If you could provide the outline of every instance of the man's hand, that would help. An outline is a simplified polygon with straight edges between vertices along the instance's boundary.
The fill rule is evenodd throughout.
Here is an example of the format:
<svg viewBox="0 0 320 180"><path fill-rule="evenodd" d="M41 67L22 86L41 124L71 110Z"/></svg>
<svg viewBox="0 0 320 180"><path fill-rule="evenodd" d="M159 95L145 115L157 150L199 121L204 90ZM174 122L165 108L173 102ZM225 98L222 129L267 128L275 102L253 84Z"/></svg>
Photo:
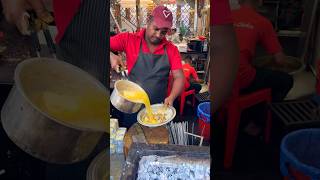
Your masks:
<svg viewBox="0 0 320 180"><path fill-rule="evenodd" d="M184 89L184 85L185 79L182 69L172 70L173 82L171 87L170 96L165 99L164 103L172 106L173 102L181 93Z"/></svg>
<svg viewBox="0 0 320 180"><path fill-rule="evenodd" d="M124 64L123 64L121 56L115 55L114 53L110 52L110 60L111 68L118 72L119 68L120 67L124 67Z"/></svg>
<svg viewBox="0 0 320 180"><path fill-rule="evenodd" d="M19 31L24 35L30 35L29 24L29 19L30 17L26 10L34 10L36 13L38 19L45 23L49 23L53 21L53 17L50 14L46 9L44 4L42 0L1 0L1 1L3 8L3 12L5 16L7 21L10 23L15 24Z"/></svg>
<svg viewBox="0 0 320 180"><path fill-rule="evenodd" d="M286 64L286 55L282 52L280 52L274 55L275 61L278 65L285 66Z"/></svg>
<svg viewBox="0 0 320 180"><path fill-rule="evenodd" d="M164 100L164 104L167 105L173 106L174 98L173 98L169 96L170 97L168 97Z"/></svg>

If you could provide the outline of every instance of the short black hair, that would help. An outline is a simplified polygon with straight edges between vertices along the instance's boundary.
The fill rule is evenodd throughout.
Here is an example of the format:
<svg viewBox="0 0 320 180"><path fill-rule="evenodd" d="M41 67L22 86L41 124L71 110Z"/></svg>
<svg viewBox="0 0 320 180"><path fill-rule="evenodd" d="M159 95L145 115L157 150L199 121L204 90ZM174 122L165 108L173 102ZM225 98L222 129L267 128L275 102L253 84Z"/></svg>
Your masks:
<svg viewBox="0 0 320 180"><path fill-rule="evenodd" d="M116 34L116 32L112 31L110 31L110 37L117 35Z"/></svg>
<svg viewBox="0 0 320 180"><path fill-rule="evenodd" d="M187 63L191 63L192 59L193 58L189 55L185 55L183 58L183 60Z"/></svg>

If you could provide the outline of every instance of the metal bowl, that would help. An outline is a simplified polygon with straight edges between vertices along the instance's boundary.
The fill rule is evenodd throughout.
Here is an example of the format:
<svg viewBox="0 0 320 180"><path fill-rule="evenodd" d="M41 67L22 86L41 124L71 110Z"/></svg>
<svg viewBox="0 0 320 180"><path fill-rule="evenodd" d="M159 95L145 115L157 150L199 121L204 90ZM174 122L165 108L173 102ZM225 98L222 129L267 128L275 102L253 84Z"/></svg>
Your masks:
<svg viewBox="0 0 320 180"><path fill-rule="evenodd" d="M168 106L165 111L165 113L164 111L166 119L165 121L158 124L149 124L142 121L142 117L145 116L146 112L146 108L142 109L138 114L137 117L137 121L142 125L150 127L156 127L164 125L168 123L172 120L173 120L176 115L176 111L174 107L170 106ZM163 104L154 104L150 106L153 112L156 112L162 110L164 106Z"/></svg>

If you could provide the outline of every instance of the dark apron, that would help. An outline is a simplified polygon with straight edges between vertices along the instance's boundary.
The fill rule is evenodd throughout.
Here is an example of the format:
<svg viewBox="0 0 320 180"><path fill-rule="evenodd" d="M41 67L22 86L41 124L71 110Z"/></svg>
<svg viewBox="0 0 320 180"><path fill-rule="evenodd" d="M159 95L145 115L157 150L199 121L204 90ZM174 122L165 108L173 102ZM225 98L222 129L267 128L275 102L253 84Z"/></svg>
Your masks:
<svg viewBox="0 0 320 180"><path fill-rule="evenodd" d="M108 40L107 36L108 30L108 24L107 19L109 19L108 1L102 0L81 0L81 4L80 8L78 12L74 17L65 32L57 48L57 57L62 60L70 63L81 68L86 71L94 77L101 81L108 89L109 86L109 73L108 69L109 59L109 53L107 53L108 45Z"/></svg>
<svg viewBox="0 0 320 180"><path fill-rule="evenodd" d="M108 64L108 59L109 53L107 53L108 44L107 35L108 22L109 16L108 1L102 0L82 0L80 8L77 14L75 15L67 29L57 48L57 54L58 58L81 68L99 80L108 88L109 84ZM108 144L109 135L105 135L101 139L97 146L86 160L70 165L64 165L46 164L46 180L57 180L70 179L85 180L88 166L96 155L104 150L109 146Z"/></svg>
<svg viewBox="0 0 320 180"><path fill-rule="evenodd" d="M140 85L147 93L149 97L151 104L162 103L166 97L170 68L170 64L169 62L166 47L163 55L157 55L150 53L144 53L142 50L142 41L140 47L138 58L129 75L129 80L130 80ZM132 114L124 114L123 122L123 126L129 127L137 121L137 113ZM119 124L122 125L122 123Z"/></svg>

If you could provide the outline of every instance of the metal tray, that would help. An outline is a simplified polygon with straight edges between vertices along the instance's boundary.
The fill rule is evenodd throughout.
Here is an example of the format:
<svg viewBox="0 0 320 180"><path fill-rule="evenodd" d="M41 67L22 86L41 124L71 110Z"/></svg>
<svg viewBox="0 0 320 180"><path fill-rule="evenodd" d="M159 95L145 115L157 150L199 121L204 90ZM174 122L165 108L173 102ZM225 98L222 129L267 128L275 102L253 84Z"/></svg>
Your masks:
<svg viewBox="0 0 320 180"><path fill-rule="evenodd" d="M201 159L210 159L210 148L207 146L191 146L169 145L149 145L138 143L134 143L131 147L122 171L121 180L135 180L137 177L138 170L141 157L150 155L167 156L175 155L185 157L193 157Z"/></svg>

